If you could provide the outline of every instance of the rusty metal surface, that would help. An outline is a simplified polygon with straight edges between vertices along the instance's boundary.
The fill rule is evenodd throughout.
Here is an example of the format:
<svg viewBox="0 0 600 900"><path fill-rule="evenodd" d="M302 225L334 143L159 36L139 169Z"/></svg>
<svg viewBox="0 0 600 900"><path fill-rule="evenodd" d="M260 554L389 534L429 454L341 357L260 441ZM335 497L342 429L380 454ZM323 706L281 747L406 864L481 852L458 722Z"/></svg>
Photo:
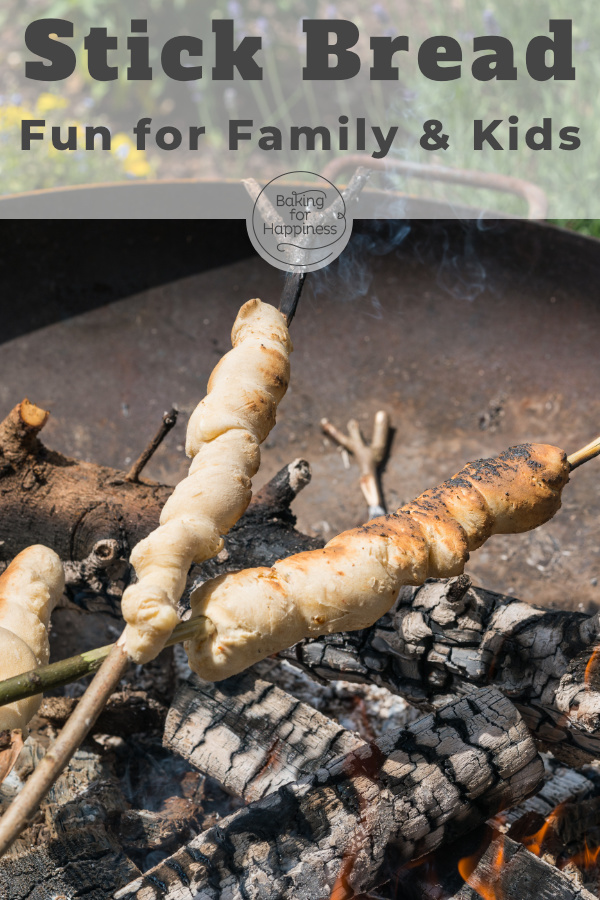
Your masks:
<svg viewBox="0 0 600 900"><path fill-rule="evenodd" d="M341 270L308 278L293 327L292 381L275 429L265 446L258 486L287 461L301 455L311 462L314 480L295 503L302 528L329 536L364 519L365 511L356 468L345 469L341 452L320 434L319 421L323 415L341 426L353 415L368 429L377 408L388 409L396 432L383 486L390 509L456 472L466 461L526 440L551 442L572 451L600 433L599 300L600 244L527 222L484 226L420 222L399 242L401 223L357 236ZM172 483L186 472L183 441L186 418L203 394L212 367L228 348L230 328L239 305L253 295L276 304L283 283L282 275L254 256L222 267L170 282L18 337L0 346L0 415L25 396L53 412L43 436L48 445L78 457L126 468L156 430L163 412L175 403L181 410L180 422L147 468L147 476ZM474 555L467 569L482 585L536 602L591 609L600 598L600 464L597 460L577 471L565 491L563 508L552 523L528 535L496 537Z"/></svg>

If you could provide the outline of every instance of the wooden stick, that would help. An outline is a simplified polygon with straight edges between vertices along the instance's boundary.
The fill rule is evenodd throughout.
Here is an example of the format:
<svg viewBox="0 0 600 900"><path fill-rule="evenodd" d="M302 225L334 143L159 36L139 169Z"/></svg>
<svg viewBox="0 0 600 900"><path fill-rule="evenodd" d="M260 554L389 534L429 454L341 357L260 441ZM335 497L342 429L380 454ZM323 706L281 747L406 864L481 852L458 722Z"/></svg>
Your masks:
<svg viewBox="0 0 600 900"><path fill-rule="evenodd" d="M593 441L574 453L568 456L567 460L570 466L571 471L588 461L600 455L600 436Z"/></svg>
<svg viewBox="0 0 600 900"><path fill-rule="evenodd" d="M285 318L289 328L295 314L297 305L302 291L306 273L293 273L286 273L283 291L280 299L279 310Z"/></svg>
<svg viewBox="0 0 600 900"><path fill-rule="evenodd" d="M13 702L74 682L98 671L116 645L112 643L23 673L0 682L0 707ZM179 623L166 643L166 647L191 639L202 631L206 620L204 616L198 616Z"/></svg>
<svg viewBox="0 0 600 900"><path fill-rule="evenodd" d="M133 463L126 476L126 480L130 482L138 482L139 476L166 436L176 424L178 415L178 409L172 408L169 412L165 412L163 416L161 425L156 434L135 462Z"/></svg>
<svg viewBox="0 0 600 900"><path fill-rule="evenodd" d="M99 715L106 701L122 677L130 661L121 643L114 646L82 698L77 708L22 789L0 820L0 856L6 852L35 813L40 803L69 762L76 749L83 741Z"/></svg>

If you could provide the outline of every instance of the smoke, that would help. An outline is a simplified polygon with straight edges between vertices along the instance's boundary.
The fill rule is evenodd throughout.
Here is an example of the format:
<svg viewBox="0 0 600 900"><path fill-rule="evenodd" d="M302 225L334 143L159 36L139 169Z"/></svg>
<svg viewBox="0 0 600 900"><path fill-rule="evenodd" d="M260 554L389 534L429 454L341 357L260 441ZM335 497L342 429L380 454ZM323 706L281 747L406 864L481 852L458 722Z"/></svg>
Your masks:
<svg viewBox="0 0 600 900"><path fill-rule="evenodd" d="M439 287L456 299L462 299L472 302L486 289L486 270L478 255L474 242L474 230L470 228L465 231L462 253L450 253L450 241L447 231L443 236L443 257L438 273L437 282Z"/></svg>
<svg viewBox="0 0 600 900"><path fill-rule="evenodd" d="M367 299L371 309L365 313L379 319L383 317L383 309L374 285L378 258L391 255L400 256L399 250L410 234L412 235L408 257L432 273L436 286L442 293L462 302L474 303L486 291L498 296L503 293L503 283L496 273L489 271L484 260L489 256L489 242L483 237L492 233L501 236L505 227L501 221L487 219L482 216L479 220L422 221L411 224L405 219L374 220L360 223L361 231L355 231L349 244L337 260L326 268L311 274L310 282L315 298L334 293L348 302ZM405 265L407 255L404 251L398 265Z"/></svg>
<svg viewBox="0 0 600 900"><path fill-rule="evenodd" d="M338 295L349 301L365 298L370 294L372 313L376 318L382 318L382 307L376 293L370 293L375 274L375 258L387 256L395 252L404 241L410 232L411 228L407 221L395 219L370 221L368 231L354 233L348 245L335 262L311 275L311 285L315 297L334 291Z"/></svg>

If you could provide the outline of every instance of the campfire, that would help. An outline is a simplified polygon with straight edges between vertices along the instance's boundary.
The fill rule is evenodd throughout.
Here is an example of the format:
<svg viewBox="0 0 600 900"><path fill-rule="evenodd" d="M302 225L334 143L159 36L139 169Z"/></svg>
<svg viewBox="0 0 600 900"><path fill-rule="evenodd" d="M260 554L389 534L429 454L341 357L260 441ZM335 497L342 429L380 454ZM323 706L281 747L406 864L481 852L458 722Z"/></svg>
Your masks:
<svg viewBox="0 0 600 900"><path fill-rule="evenodd" d="M461 570L492 534L520 533L541 527L554 516L583 465L600 454L600 441L566 452L549 444L521 444L485 461L474 461L389 515L380 472L394 449L387 412L376 414L370 440L356 423L321 421L323 439L359 464L366 522L326 542L297 528L292 504L312 477L305 459L290 460L250 501L250 482L287 386L292 318L302 318L302 279L289 276L280 308L255 300L243 304L233 329L233 348L215 370L207 395L187 426L191 471L175 490L145 479L144 469L176 423L176 410L166 413L158 431L127 472L69 458L45 445L48 413L25 399L0 423L0 483L6 515L19 523L3 549L11 560L0 580L5 610L18 605L26 614L5 615L2 627L29 647L16 674L7 661L0 686L4 726L0 875L8 896L152 898L227 897L401 898L513 900L534 889L548 897L587 899L600 891L600 687L597 656L600 631L597 615L540 607L477 585ZM75 643L56 642L48 665L47 625L56 606L82 624ZM37 615L37 645L23 616ZM371 713L377 703L386 709L387 727Z"/></svg>

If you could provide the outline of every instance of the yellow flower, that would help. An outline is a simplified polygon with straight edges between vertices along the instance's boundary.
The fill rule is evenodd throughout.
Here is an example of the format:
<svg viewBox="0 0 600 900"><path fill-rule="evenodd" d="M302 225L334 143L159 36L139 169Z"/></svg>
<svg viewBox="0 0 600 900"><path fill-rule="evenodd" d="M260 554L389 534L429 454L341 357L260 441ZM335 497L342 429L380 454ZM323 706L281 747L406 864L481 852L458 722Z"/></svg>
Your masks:
<svg viewBox="0 0 600 900"><path fill-rule="evenodd" d="M71 122L61 128L60 136L62 141L67 141L70 137L71 132L68 129L76 127L77 143L75 150L85 148L85 130L81 123L75 122ZM46 144L49 155L53 157L61 156L65 153L75 152L68 149L66 150L59 150L50 141Z"/></svg>
<svg viewBox="0 0 600 900"><path fill-rule="evenodd" d="M137 177L145 177L151 174L152 170L144 151L137 150L136 146L127 134L121 132L115 135L112 140L111 147L112 152L121 162L124 173Z"/></svg>
<svg viewBox="0 0 600 900"><path fill-rule="evenodd" d="M42 115L53 110L65 108L68 104L66 98L47 92L42 92L38 98L36 104L36 112Z"/></svg>
<svg viewBox="0 0 600 900"><path fill-rule="evenodd" d="M0 131L7 130L21 125L22 119L31 119L35 117L26 107L15 105L9 105L5 106L0 106Z"/></svg>

